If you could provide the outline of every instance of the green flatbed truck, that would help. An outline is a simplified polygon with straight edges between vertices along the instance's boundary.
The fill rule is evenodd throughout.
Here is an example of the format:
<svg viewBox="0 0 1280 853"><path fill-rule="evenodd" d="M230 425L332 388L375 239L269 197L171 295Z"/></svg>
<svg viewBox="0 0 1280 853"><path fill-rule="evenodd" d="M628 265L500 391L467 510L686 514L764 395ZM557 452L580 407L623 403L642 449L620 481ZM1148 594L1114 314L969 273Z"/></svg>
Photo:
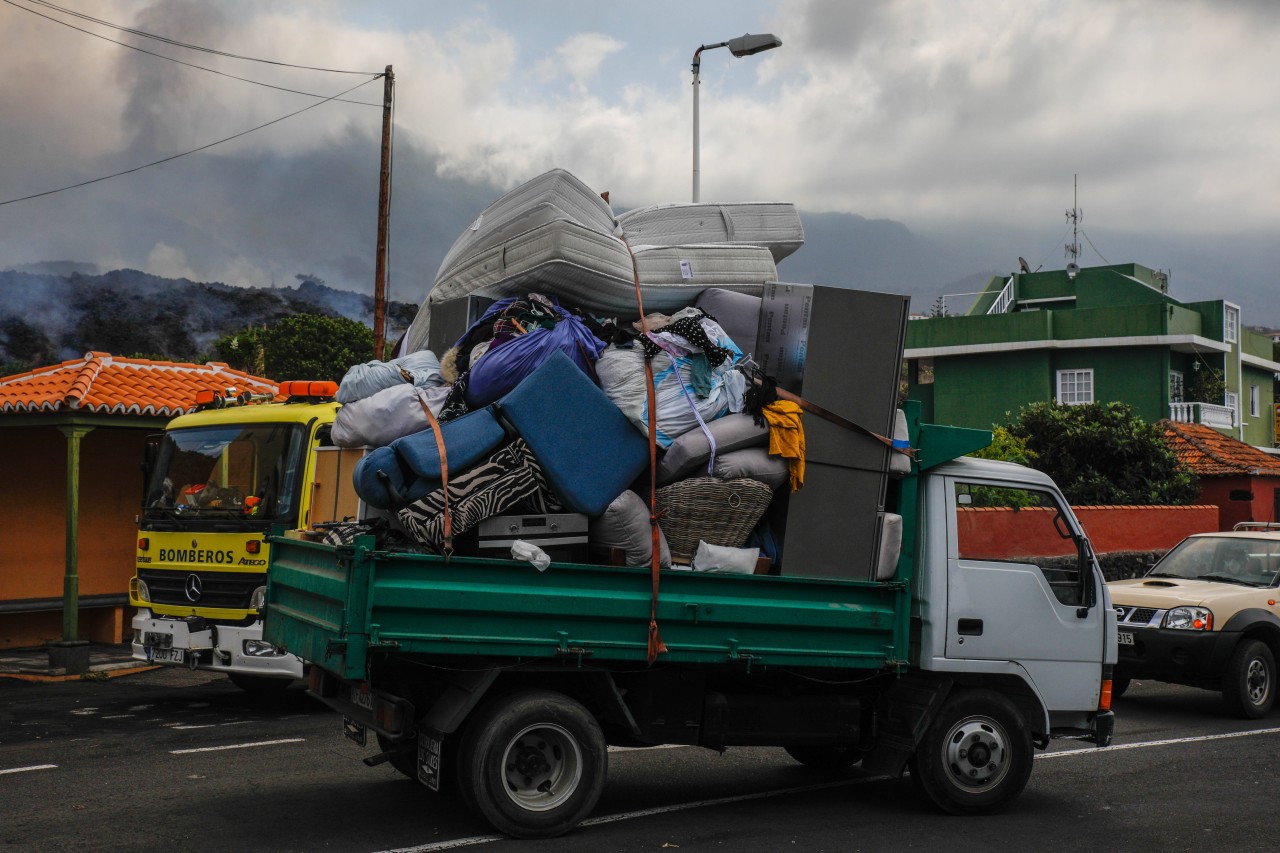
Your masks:
<svg viewBox="0 0 1280 853"><path fill-rule="evenodd" d="M660 571L655 614L665 651L651 664L648 653L653 580L645 568L553 563L544 573L510 560L441 557L380 549L372 535L338 546L275 537L270 558L265 638L311 663L309 691L343 716L347 735L361 742L373 731L381 751L365 763L386 762L435 791L451 790L496 829L517 837L549 837L569 831L591 812L605 783L608 745L780 746L801 763L833 771L861 762L867 770L909 776L936 806L953 813L983 813L1000 807L1019 795L1030 775L1034 750L1061 736L1107 745L1111 739L1110 680L1116 657L1116 618L1087 538L1053 481L1030 468L962 456L989 443L990 433L919 424L917 407L908 404L913 470L889 487L887 509L902 517L901 547L892 563L868 579L804 577L796 566L780 576Z"/></svg>

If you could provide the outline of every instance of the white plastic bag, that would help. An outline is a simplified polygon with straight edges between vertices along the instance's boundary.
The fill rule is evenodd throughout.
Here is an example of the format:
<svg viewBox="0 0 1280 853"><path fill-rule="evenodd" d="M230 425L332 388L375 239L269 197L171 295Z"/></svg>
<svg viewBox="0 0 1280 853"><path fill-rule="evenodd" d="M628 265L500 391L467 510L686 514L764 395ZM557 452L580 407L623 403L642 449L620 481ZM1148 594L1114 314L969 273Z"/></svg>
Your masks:
<svg viewBox="0 0 1280 853"><path fill-rule="evenodd" d="M546 571L551 561L549 556L542 548L523 540L515 540L512 544L511 550L512 558L516 560L531 562L539 572Z"/></svg>

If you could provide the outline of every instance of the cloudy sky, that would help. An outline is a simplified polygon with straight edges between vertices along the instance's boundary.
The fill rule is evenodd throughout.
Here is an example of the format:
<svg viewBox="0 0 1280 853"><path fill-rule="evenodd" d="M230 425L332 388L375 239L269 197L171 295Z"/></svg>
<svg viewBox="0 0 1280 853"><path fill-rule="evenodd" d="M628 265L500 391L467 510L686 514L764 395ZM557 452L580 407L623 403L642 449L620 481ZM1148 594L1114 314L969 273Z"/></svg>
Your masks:
<svg viewBox="0 0 1280 853"><path fill-rule="evenodd" d="M595 0L219 0L55 0L2 0L0 18L0 269L54 259L247 285L292 284L295 273L316 273L335 286L371 293L381 112L381 70L390 63L396 75L395 191L392 218L392 298L419 300L453 238L499 193L551 167L563 167L610 196L615 209L690 199L693 50L748 32L775 32L782 48L739 60L723 49L705 53L701 73L702 199L792 201L804 212L894 220L923 235L1019 233L1021 253L1035 266L1062 267L1065 218L1077 173L1086 234L1084 263L1135 261L1161 268L1167 259L1133 256L1144 235L1238 245L1275 245L1280 226L1280 94L1271 50L1280 36L1280 4L1264 0L652 0L638 4ZM231 75L326 97L359 87L336 100L229 142L151 168L62 193L7 203L195 149L318 103L318 98L251 85L132 50L65 25ZM58 5L114 24L233 54L363 74L300 70L193 51L69 16Z"/></svg>

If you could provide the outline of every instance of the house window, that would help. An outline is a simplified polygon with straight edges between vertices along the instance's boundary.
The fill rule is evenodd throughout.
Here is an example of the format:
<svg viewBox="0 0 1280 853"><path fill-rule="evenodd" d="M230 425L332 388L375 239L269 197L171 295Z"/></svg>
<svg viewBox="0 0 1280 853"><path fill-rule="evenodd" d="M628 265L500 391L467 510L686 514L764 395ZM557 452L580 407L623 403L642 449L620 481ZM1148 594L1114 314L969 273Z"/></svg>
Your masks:
<svg viewBox="0 0 1280 853"><path fill-rule="evenodd" d="M1224 405L1232 411L1233 424L1238 422L1239 404L1238 393L1227 391L1224 396Z"/></svg>
<svg viewBox="0 0 1280 853"><path fill-rule="evenodd" d="M1239 308L1234 306L1224 306L1224 341L1227 343L1236 343L1238 340L1239 319Z"/></svg>
<svg viewBox="0 0 1280 853"><path fill-rule="evenodd" d="M1057 400L1061 403L1069 405L1085 404L1094 402L1093 385L1093 369L1079 369L1077 370L1062 370L1057 372Z"/></svg>
<svg viewBox="0 0 1280 853"><path fill-rule="evenodd" d="M1170 371L1169 378L1169 399L1171 403L1180 403L1185 401L1185 380L1183 372L1179 371Z"/></svg>
<svg viewBox="0 0 1280 853"><path fill-rule="evenodd" d="M1249 408L1251 417L1258 417L1260 412L1260 395L1259 386L1255 384L1250 386L1250 397Z"/></svg>

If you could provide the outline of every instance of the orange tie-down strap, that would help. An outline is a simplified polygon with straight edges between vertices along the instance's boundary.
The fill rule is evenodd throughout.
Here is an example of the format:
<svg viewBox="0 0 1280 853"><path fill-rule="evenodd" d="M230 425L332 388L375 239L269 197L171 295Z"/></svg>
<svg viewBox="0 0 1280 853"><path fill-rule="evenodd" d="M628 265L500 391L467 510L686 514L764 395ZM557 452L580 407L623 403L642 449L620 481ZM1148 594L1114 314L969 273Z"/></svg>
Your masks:
<svg viewBox="0 0 1280 853"><path fill-rule="evenodd" d="M446 449L440 425L419 391L416 396L422 408L433 433L437 446L440 459L440 472L442 485L443 505L443 554L447 564L453 554L452 518L449 498L448 467Z"/></svg>
<svg viewBox="0 0 1280 853"><path fill-rule="evenodd" d="M656 607L659 595L660 565L660 540L659 517L656 510L656 395L653 383L653 376L649 360L645 358L646 392L648 419L650 494L649 498L651 534L651 615L648 629L647 660L651 664L662 654L667 653L667 648L661 638L656 618ZM621 239L629 254L631 261L642 335L648 335L637 261L624 234Z"/></svg>

